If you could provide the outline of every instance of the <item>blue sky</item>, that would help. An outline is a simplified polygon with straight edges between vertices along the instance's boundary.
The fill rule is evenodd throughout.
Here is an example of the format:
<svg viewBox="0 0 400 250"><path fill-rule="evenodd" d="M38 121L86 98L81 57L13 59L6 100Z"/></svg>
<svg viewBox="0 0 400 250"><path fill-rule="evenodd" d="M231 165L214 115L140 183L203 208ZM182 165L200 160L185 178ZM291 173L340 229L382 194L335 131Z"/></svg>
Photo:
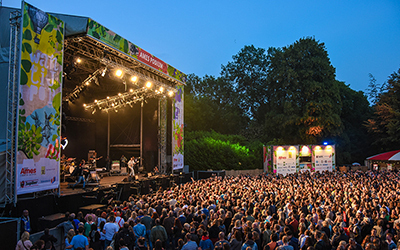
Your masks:
<svg viewBox="0 0 400 250"><path fill-rule="evenodd" d="M348 1L341 0L329 1L318 0L312 1L275 1L271 0L245 1L228 0L200 1L104 1L70 0L66 1L54 0L33 0L29 3L45 11L91 17L98 22L168 63L187 74L193 73L199 76L209 75L218 76L222 65L226 65L245 45L253 45L260 48L281 47L291 44L303 37L312 36L325 44L332 64L336 69L337 79L343 81L355 90L365 90L369 82L368 74L372 73L380 84L386 81L389 75L400 68L400 0L370 0ZM3 0L3 6L20 7L22 2L15 0Z"/></svg>

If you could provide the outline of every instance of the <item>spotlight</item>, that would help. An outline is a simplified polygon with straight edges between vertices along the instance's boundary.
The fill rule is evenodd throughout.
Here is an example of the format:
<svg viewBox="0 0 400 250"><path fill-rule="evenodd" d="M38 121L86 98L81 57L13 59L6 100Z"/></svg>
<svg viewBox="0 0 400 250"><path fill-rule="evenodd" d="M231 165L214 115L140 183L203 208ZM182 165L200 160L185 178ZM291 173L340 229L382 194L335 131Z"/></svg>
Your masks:
<svg viewBox="0 0 400 250"><path fill-rule="evenodd" d="M162 94L164 90L164 88L162 86L159 88L159 90Z"/></svg>
<svg viewBox="0 0 400 250"><path fill-rule="evenodd" d="M174 93L171 89L168 93L168 94L171 98L174 94Z"/></svg>
<svg viewBox="0 0 400 250"><path fill-rule="evenodd" d="M96 110L95 108L92 112L92 114L95 114Z"/></svg>
<svg viewBox="0 0 400 250"><path fill-rule="evenodd" d="M86 104L83 104L84 107L86 107Z"/></svg>
<svg viewBox="0 0 400 250"><path fill-rule="evenodd" d="M324 146L328 145L328 142L323 142L323 145L326 145Z"/></svg>
<svg viewBox="0 0 400 250"><path fill-rule="evenodd" d="M149 80L146 84L147 89L148 88L151 88L152 84Z"/></svg>
<svg viewBox="0 0 400 250"><path fill-rule="evenodd" d="M83 61L79 58L77 58L76 61L77 63L81 63Z"/></svg>
<svg viewBox="0 0 400 250"><path fill-rule="evenodd" d="M94 102L97 103L97 100L95 98Z"/></svg>
<svg viewBox="0 0 400 250"><path fill-rule="evenodd" d="M132 76L131 78L131 82L135 83L137 80L137 76Z"/></svg>
<svg viewBox="0 0 400 250"><path fill-rule="evenodd" d="M89 86L88 85L90 84L88 80L86 83L85 81L85 85Z"/></svg>
<svg viewBox="0 0 400 250"><path fill-rule="evenodd" d="M110 99L109 95L108 97L107 95L107 99Z"/></svg>
<svg viewBox="0 0 400 250"><path fill-rule="evenodd" d="M132 93L133 91L133 89L128 90Z"/></svg>
<svg viewBox="0 0 400 250"><path fill-rule="evenodd" d="M118 96L121 96L123 94L119 93L118 92Z"/></svg>
<svg viewBox="0 0 400 250"><path fill-rule="evenodd" d="M122 70L118 69L116 72L116 76L119 77L121 77L123 73Z"/></svg>

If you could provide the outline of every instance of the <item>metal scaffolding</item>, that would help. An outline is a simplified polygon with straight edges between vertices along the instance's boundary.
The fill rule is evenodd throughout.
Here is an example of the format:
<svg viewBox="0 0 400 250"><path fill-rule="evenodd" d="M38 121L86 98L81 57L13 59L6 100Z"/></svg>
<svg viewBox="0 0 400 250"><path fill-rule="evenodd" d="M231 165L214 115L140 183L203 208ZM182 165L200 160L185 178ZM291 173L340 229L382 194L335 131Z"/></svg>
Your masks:
<svg viewBox="0 0 400 250"><path fill-rule="evenodd" d="M17 153L16 145L17 137L17 119L18 97L19 75L20 47L20 31L21 10L11 12L10 17L10 43L9 64L8 87L7 114L7 119L6 158L6 181L5 202L2 206L13 203L15 205L17 200L15 180L16 159Z"/></svg>
<svg viewBox="0 0 400 250"><path fill-rule="evenodd" d="M161 98L163 99L159 99L159 126L158 130L159 146L159 166L161 167L160 171L165 174L166 174L167 162L167 99L165 98Z"/></svg>

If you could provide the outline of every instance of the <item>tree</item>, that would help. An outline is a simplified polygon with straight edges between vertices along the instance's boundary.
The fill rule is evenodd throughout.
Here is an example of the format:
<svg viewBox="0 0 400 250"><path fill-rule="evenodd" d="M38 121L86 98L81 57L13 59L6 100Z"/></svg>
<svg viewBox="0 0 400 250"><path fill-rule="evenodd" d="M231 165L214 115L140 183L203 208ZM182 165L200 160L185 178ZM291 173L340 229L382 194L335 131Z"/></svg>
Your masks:
<svg viewBox="0 0 400 250"><path fill-rule="evenodd" d="M248 116L251 119L258 121L263 121L264 116L260 115L260 111L267 101L265 97L266 89L267 69L268 65L267 61L267 57L265 53L265 49L260 48L256 48L252 45L250 46L246 46L237 54L232 57L233 61L228 63L226 66L222 65L221 76L233 89L237 96L238 103L244 115Z"/></svg>
<svg viewBox="0 0 400 250"><path fill-rule="evenodd" d="M374 109L374 114L372 118L367 121L366 125L367 129L375 138L375 144L379 145L382 150L391 150L398 149L400 142L400 69L396 72L392 73L387 82L382 92L378 96L377 101L373 107Z"/></svg>
<svg viewBox="0 0 400 250"><path fill-rule="evenodd" d="M338 83L335 79L335 69L331 64L324 44L317 41L313 38L303 38L289 46L281 48L270 48L268 51L268 72L266 94L266 111L265 132L270 141L275 138L281 138L287 143L319 143L324 138L338 135L341 131L342 124L340 118L341 102L339 92Z"/></svg>
<svg viewBox="0 0 400 250"><path fill-rule="evenodd" d="M373 148L369 147L373 141L368 134L366 127L363 125L372 114L372 109L369 104L367 96L361 91L355 91L343 82L339 82L338 85L342 105L340 117L343 125L343 132L338 136L331 139L336 145L337 154L337 160L338 164L361 162L368 156L374 153Z"/></svg>
<svg viewBox="0 0 400 250"><path fill-rule="evenodd" d="M245 117L243 117L241 110L237 104L237 99L236 94L228 83L223 78L210 76L206 76L202 78L194 75L189 75L186 88L185 89L185 123L187 131L214 131L225 134L237 134L247 125L247 121Z"/></svg>

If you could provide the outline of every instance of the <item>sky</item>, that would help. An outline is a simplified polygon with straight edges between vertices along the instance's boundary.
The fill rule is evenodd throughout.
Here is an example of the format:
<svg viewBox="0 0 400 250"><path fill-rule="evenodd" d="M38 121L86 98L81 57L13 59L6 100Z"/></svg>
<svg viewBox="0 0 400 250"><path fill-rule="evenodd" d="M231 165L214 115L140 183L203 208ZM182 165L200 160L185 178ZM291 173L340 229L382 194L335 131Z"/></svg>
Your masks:
<svg viewBox="0 0 400 250"><path fill-rule="evenodd" d="M292 44L297 40L304 37L313 37L317 40L324 43L332 64L336 69L336 79L349 84L351 89L365 91L369 83L369 72L375 77L378 84L384 83L392 73L400 68L400 0L337 0L333 1L317 0L312 1L304 0L249 0L245 1L223 0L183 1L179 0L163 1L128 1L116 0L112 1L70 0L32 0L27 2L47 12L61 13L89 17L169 64L187 74L193 73L201 77L205 75L220 76L221 65L225 65L246 45L267 49L271 47L282 47ZM21 0L2 0L3 6L20 8Z"/></svg>

